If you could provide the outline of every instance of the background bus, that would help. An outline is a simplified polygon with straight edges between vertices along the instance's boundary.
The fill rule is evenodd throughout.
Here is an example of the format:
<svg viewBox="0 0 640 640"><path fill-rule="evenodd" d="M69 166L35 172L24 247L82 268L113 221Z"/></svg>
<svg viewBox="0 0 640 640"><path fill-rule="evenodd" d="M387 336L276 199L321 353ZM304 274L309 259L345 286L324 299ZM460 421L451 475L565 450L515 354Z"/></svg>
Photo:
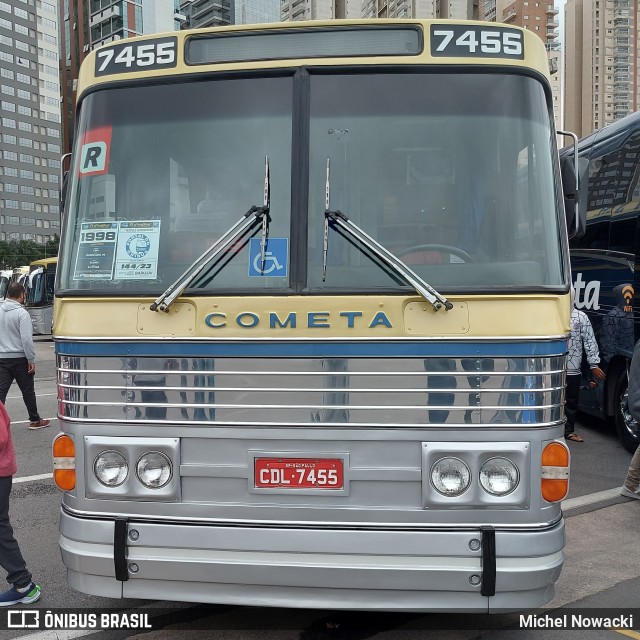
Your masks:
<svg viewBox="0 0 640 640"><path fill-rule="evenodd" d="M12 271L12 276L11 278L13 282L17 282L25 285L28 274L29 276L30 269L29 265L23 265L25 266L15 267Z"/></svg>
<svg viewBox="0 0 640 640"><path fill-rule="evenodd" d="M25 306L31 316L34 335L47 335L52 334L54 306L54 284L58 258L52 257L31 262L29 275L26 281L27 295Z"/></svg>
<svg viewBox="0 0 640 640"><path fill-rule="evenodd" d="M607 374L607 381L590 391L584 384L580 396L580 407L584 412L606 418L614 424L621 442L632 453L639 444L638 424L630 417L626 401L627 385L627 370L636 340L640 337L634 302L640 271L640 231L638 224L640 213L640 111L590 134L579 141L579 156L589 161L588 199L586 231L583 237L571 241L571 261L576 293L576 306L588 314L598 340L602 365ZM572 155L573 149L566 148L561 151L561 157Z"/></svg>
<svg viewBox="0 0 640 640"><path fill-rule="evenodd" d="M374 20L289 23L187 31L121 40L89 52L79 75L77 128L65 202L57 279L55 328L60 434L54 442L54 478L63 492L60 546L71 586L97 595L269 606L383 610L490 611L528 609L551 601L564 558L564 525L560 503L568 491L569 453L563 438L563 397L570 314L568 242L547 57L543 43L532 31L482 22Z"/></svg>
<svg viewBox="0 0 640 640"><path fill-rule="evenodd" d="M6 297L6 293L8 286L11 281L13 273L13 270L10 269L6 270L0 270L0 299L4 299Z"/></svg>

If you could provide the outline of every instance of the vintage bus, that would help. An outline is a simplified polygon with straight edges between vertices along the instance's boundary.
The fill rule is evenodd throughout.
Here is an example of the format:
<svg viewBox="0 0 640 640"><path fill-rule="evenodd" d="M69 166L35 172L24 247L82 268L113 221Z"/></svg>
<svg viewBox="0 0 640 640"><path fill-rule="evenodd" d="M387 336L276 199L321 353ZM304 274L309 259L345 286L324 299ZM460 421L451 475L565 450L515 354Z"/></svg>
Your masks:
<svg viewBox="0 0 640 640"><path fill-rule="evenodd" d="M607 381L590 390L586 374L580 397L580 408L586 413L608 419L616 429L620 441L628 451L634 452L640 442L640 427L628 412L627 395L627 373L636 340L640 337L638 319L634 310L635 293L638 289L637 263L640 256L640 239L637 235L640 204L640 111L592 133L578 142L579 154L588 164L586 233L572 241L570 254L576 293L576 307L586 312L590 319L598 341L602 365L607 374ZM572 146L561 150L561 156L570 157L573 152Z"/></svg>
<svg viewBox="0 0 640 640"><path fill-rule="evenodd" d="M576 160L559 160L545 47L533 32L481 22L375 20L291 23L204 29L129 39L91 51L79 72L76 140L69 168L56 290L55 340L61 432L53 444L54 480L63 491L59 542L71 587L102 596L248 605L383 610L492 612L532 608L550 601L565 557L561 502L569 488L569 453L563 438L565 365L570 314L570 277L565 200L570 229L575 228Z"/></svg>
<svg viewBox="0 0 640 640"><path fill-rule="evenodd" d="M48 335L52 333L53 319L54 288L57 263L57 257L51 257L30 262L30 271L27 283L27 296L25 306L31 317L34 335Z"/></svg>
<svg viewBox="0 0 640 640"><path fill-rule="evenodd" d="M2 300L6 297L6 293L9 285L11 281L13 272L11 269L7 269L3 270L0 270L0 300Z"/></svg>
<svg viewBox="0 0 640 640"><path fill-rule="evenodd" d="M15 267L12 271L11 281L20 283L25 284L30 271L29 265L23 265L25 266Z"/></svg>

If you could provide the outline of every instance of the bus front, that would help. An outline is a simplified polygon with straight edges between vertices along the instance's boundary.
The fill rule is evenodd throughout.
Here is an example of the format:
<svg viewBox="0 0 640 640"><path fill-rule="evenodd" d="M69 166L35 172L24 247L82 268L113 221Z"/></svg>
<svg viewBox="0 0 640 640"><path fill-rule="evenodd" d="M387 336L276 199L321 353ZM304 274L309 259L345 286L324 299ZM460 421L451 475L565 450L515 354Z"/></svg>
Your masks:
<svg viewBox="0 0 640 640"><path fill-rule="evenodd" d="M91 53L80 74L78 123L62 234L55 325L61 430L54 444L54 475L63 492L60 543L70 585L81 591L104 596L272 606L390 610L491 612L532 608L550 601L563 562L564 528L560 504L568 488L568 451L562 440L564 367L570 313L566 237L544 46L531 32L476 23L374 21L206 30L124 41Z"/></svg>

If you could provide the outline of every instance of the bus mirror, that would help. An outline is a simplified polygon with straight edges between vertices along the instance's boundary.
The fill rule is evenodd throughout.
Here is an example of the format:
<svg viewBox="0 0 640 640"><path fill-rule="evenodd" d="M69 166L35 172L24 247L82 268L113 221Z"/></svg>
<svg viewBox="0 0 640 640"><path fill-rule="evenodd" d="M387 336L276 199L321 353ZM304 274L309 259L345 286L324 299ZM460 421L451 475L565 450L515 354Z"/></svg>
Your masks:
<svg viewBox="0 0 640 640"><path fill-rule="evenodd" d="M578 158L577 164L572 154L561 158L561 174L567 227L570 239L578 238L584 235L586 226L588 171L588 161L584 158Z"/></svg>
<svg viewBox="0 0 640 640"><path fill-rule="evenodd" d="M576 174L576 168L574 158L572 155L562 157L560 161L561 175L564 204L566 222L569 236L573 237L576 227L576 216L578 209L578 177Z"/></svg>
<svg viewBox="0 0 640 640"><path fill-rule="evenodd" d="M62 182L60 196L60 211L62 212L65 204L69 178L69 171L65 171L62 178Z"/></svg>
<svg viewBox="0 0 640 640"><path fill-rule="evenodd" d="M65 165L66 161L71 161L72 153L67 153L62 155L60 163L60 183L61 187L60 192L60 212L61 222L64 215L64 209L69 179L70 169L65 170Z"/></svg>
<svg viewBox="0 0 640 640"><path fill-rule="evenodd" d="M565 210L565 217L567 225L568 235L570 239L581 237L584 233L586 228L586 204L587 193L586 189L588 178L588 161L579 156L577 135L571 132L557 130L558 135L571 137L573 141L573 154L563 155L560 159L560 167Z"/></svg>

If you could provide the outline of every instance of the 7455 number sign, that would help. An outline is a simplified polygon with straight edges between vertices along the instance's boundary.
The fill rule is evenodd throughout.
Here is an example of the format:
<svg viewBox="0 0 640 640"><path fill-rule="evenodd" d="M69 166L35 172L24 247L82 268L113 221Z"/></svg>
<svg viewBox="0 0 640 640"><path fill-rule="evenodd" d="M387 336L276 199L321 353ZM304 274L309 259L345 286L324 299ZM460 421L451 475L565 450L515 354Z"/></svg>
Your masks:
<svg viewBox="0 0 640 640"><path fill-rule="evenodd" d="M515 29L500 27L491 27L464 25L451 25L433 24L430 31L431 53L432 57L481 57L519 59L524 59L524 35L522 31Z"/></svg>
<svg viewBox="0 0 640 640"><path fill-rule="evenodd" d="M101 76L111 74L177 67L177 37L168 37L144 40L133 44L125 42L120 44L100 48L96 51L95 68L95 76Z"/></svg>

